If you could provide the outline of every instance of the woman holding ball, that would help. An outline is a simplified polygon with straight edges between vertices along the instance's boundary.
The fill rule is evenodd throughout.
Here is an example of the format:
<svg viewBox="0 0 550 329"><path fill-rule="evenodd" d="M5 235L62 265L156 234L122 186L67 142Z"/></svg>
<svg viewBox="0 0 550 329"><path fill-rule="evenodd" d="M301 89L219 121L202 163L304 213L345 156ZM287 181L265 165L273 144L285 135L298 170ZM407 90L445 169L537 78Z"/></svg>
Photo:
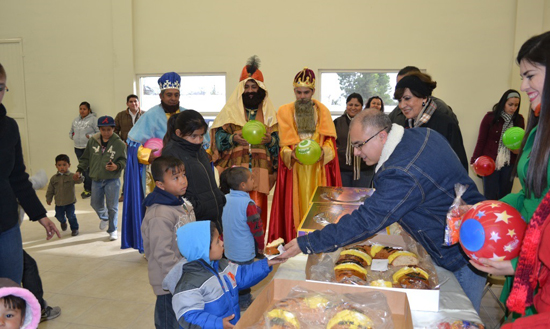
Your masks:
<svg viewBox="0 0 550 329"><path fill-rule="evenodd" d="M549 166L550 144L550 77L545 74L550 62L550 31L531 38L522 45L517 57L522 79L521 90L527 94L531 103L525 135L520 152L516 171L523 189L518 193L510 194L501 199L518 210L529 224L524 237L519 258L508 261L497 262L486 259L470 260L473 266L488 273L508 276L501 295L501 301L505 302L512 313L510 317L514 319L525 315L541 313L534 318L527 317L518 321L517 325L540 325L545 326L550 320L550 286L544 285L550 276L550 245L546 241L550 241L550 217L550 195L543 200L549 189L550 170ZM536 289L539 293L533 298Z"/></svg>

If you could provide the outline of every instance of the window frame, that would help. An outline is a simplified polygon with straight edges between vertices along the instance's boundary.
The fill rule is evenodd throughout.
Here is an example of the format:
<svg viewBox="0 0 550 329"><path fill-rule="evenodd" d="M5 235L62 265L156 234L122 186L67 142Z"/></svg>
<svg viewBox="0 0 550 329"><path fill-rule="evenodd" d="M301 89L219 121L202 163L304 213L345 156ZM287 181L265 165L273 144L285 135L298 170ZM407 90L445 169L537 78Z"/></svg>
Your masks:
<svg viewBox="0 0 550 329"><path fill-rule="evenodd" d="M318 97L321 102L323 98L322 89L323 84L322 77L323 73L378 73L395 74L395 78L400 69L318 69L318 87L315 89L319 92ZM345 112L345 102L344 104L344 110L330 110L332 116L335 118L344 114ZM395 109L396 105L391 110L385 109L384 113L388 114ZM392 87L390 83L392 90L389 92L393 94L396 82ZM365 104L368 99L364 99ZM393 81L390 76L390 82ZM394 106L393 104L388 106ZM325 104L327 107L329 105ZM385 107L387 107L385 103Z"/></svg>
<svg viewBox="0 0 550 329"><path fill-rule="evenodd" d="M196 77L213 76L224 77L224 86L223 90L224 94L224 106L227 101L227 72L187 72L183 73L179 72L175 72L183 78L186 77ZM141 103L143 95L144 97L143 90L144 85L141 78L149 78L156 77L157 79L161 77L164 73L149 73L145 74L136 74L137 84L137 90L136 94L139 98ZM219 113L223 107L223 104L218 111L203 111L197 110L206 119L215 118ZM146 112L149 108L146 109L142 108L142 111Z"/></svg>

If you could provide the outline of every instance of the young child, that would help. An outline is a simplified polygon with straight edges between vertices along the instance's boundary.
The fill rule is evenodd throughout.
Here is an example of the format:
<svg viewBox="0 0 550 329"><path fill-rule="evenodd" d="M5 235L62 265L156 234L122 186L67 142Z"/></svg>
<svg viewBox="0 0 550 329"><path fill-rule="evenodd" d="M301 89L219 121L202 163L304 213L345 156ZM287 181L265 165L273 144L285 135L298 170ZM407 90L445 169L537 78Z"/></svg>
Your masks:
<svg viewBox="0 0 550 329"><path fill-rule="evenodd" d="M75 183L82 183L85 177L81 177L77 182L71 177L73 176L69 170L70 166L70 160L68 156L64 154L60 154L55 159L55 165L58 173L51 177L46 194L46 201L48 205L51 205L52 200L55 196L55 216L61 224L62 231L67 231L67 218L69 222L72 236L77 236L79 233L79 227L75 213L75 205L76 201L75 190Z"/></svg>
<svg viewBox="0 0 550 329"><path fill-rule="evenodd" d="M32 293L26 289L20 287L12 280L5 278L0 278L0 327L8 329L20 329L18 328L30 329L37 328L41 317L40 305Z"/></svg>
<svg viewBox="0 0 550 329"><path fill-rule="evenodd" d="M184 258L171 270L163 282L163 288L170 290L173 295L172 304L179 323L182 327L187 328L193 325L203 328L226 328L234 326L240 318L240 312L238 300L238 290L247 288L255 285L267 276L272 271L272 265L283 262L286 260L275 258L271 260L264 259L248 265L239 265L222 258L224 247L215 223L208 221L197 221L185 225L177 230L177 241L179 249Z"/></svg>
<svg viewBox="0 0 550 329"><path fill-rule="evenodd" d="M172 308L172 294L162 288L162 281L174 265L182 258L176 240L176 232L179 227L195 220L195 215L191 203L183 198L187 188L187 179L185 175L185 167L182 161L176 158L168 156L162 156L154 160L151 166L152 174L156 187L144 200L144 206L147 207L141 228L143 239L145 255L148 261L148 268L149 280L157 299L155 307L155 328L178 328L177 318Z"/></svg>
<svg viewBox="0 0 550 329"><path fill-rule="evenodd" d="M240 265L250 264L254 262L254 258L256 254L256 244L260 250L264 250L263 227L260 215L261 211L250 197L248 192L253 190L254 184L254 179L250 170L243 167L233 167L223 171L220 177L220 188L226 195L226 203L223 210L222 217L222 222L224 229L224 234L225 256L231 261ZM252 301L251 291L249 287L248 289L239 291L239 304L242 311L246 310Z"/></svg>
<svg viewBox="0 0 550 329"><path fill-rule="evenodd" d="M89 174L92 180L92 186L91 205L98 215L100 220L99 230L104 230L108 227L107 232L110 236L111 241L118 239L117 231L118 213L118 201L120 189L120 175L126 164L126 146L122 140L114 132L115 123L113 118L109 116L102 116L98 120L99 133L95 134L89 139L83 154L80 158L77 171L73 177L75 181L79 180L85 170L89 169Z"/></svg>

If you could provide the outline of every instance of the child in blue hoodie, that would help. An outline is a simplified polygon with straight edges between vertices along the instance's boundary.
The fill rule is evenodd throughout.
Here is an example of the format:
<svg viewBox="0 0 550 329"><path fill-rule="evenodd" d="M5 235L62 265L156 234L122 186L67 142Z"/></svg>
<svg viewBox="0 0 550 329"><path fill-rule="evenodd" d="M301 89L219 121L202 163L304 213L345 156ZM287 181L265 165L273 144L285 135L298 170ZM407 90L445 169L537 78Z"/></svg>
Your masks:
<svg viewBox="0 0 550 329"><path fill-rule="evenodd" d="M154 320L156 329L170 329L178 327L177 320L172 308L172 294L162 288L162 282L172 267L182 258L180 254L176 240L176 232L179 227L195 220L194 210L190 202L183 198L187 188L187 183L185 167L182 161L174 157L161 156L154 161L151 166L152 175L156 185L155 189L145 198L144 205L147 209L141 227L145 255L148 260L148 267L149 281L157 298L155 306Z"/></svg>
<svg viewBox="0 0 550 329"><path fill-rule="evenodd" d="M173 293L172 305L180 326L184 328L231 328L240 318L240 312L238 291L256 285L270 273L274 264L281 263L286 260L276 258L271 260L264 259L248 265L239 265L222 258L224 247L215 224L209 221L200 221L187 224L177 230L177 241L179 249L184 258L172 269L163 282L163 287Z"/></svg>

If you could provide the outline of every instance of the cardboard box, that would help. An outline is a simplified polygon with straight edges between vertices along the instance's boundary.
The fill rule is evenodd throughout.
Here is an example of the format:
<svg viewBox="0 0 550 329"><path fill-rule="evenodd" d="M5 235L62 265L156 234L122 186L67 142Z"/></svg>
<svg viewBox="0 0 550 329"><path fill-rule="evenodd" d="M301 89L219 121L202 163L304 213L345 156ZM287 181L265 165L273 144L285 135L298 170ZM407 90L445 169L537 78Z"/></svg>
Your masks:
<svg viewBox="0 0 550 329"><path fill-rule="evenodd" d="M352 286L356 288L372 289L396 291L406 293L412 310L419 311L430 311L435 312L439 311L439 305L440 289L416 289L394 288L379 287L356 285ZM404 233L405 237L402 235L394 235L378 234L367 241L379 243L386 246L399 247L406 247L405 238L410 239L413 238ZM434 285L438 285L438 280L435 268L425 250L421 245L417 244L417 249L415 252L422 258L429 259L429 264L423 264L423 267L431 272L433 272L431 278ZM311 280L311 267L317 264L322 254L313 254L308 256L308 258L305 271L307 280ZM339 283L331 282L325 282L328 284L333 284L340 285Z"/></svg>
<svg viewBox="0 0 550 329"><path fill-rule="evenodd" d="M258 323L263 314L274 302L285 298L293 287L300 286L315 291L322 291L331 290L338 293L357 293L357 287L343 284L332 284L308 281L277 279L273 279L254 300L254 301L242 316L235 328L248 328ZM406 294L396 291L386 291L382 291L385 296L392 313L392 319L395 328L413 329L413 326L409 303Z"/></svg>

